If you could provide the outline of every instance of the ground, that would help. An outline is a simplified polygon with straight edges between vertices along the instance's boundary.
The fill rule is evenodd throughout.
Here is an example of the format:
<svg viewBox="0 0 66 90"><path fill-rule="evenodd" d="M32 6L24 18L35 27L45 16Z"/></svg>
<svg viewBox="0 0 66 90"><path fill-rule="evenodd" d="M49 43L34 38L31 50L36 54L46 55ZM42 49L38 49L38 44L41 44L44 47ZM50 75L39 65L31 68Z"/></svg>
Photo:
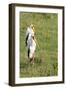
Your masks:
<svg viewBox="0 0 66 90"><path fill-rule="evenodd" d="M24 13L20 12L20 20L19 18L20 22L20 77L37 77L44 76L42 77L47 76L56 76L58 73L58 50L57 52L58 48L58 34L57 36L58 32L57 34L58 30L58 18L57 14L50 13L52 14L46 13L26 13L26 12ZM35 36L38 43L37 46L35 54L35 61L34 65L30 64L27 57L27 49L25 43L25 33L28 25L32 23L33 25L34 23L35 31ZM38 46L39 43L39 48Z"/></svg>

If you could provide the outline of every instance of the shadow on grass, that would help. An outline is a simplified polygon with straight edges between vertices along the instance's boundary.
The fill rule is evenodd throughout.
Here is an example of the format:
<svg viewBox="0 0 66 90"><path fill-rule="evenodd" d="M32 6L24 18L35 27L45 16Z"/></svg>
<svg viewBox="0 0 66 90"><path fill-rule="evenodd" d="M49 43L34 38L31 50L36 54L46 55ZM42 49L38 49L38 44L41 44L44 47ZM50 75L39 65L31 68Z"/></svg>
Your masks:
<svg viewBox="0 0 66 90"><path fill-rule="evenodd" d="M30 66L34 66L28 61L25 61L24 63L23 60L20 64L20 68L26 68ZM43 63L44 62L41 58L35 57L34 61L34 65L39 65Z"/></svg>

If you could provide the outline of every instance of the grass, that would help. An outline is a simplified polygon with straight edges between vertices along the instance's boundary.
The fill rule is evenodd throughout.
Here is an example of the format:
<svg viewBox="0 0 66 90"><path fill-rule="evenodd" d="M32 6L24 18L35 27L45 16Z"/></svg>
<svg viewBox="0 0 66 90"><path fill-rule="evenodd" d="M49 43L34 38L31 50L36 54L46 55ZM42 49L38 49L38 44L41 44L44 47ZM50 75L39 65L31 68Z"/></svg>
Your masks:
<svg viewBox="0 0 66 90"><path fill-rule="evenodd" d="M42 77L47 76L56 76L58 73L58 51L57 53L58 47L58 34L57 36L58 32L57 34L58 30L58 25L57 27L58 23L57 25L58 21L57 22L58 18L57 14L50 13L52 14L46 13L30 13L20 12L20 77L37 77L44 76ZM35 36L37 40L40 47L37 46L35 56L35 64L33 65L29 63L27 56L27 50L25 44L25 33L28 25L30 24L33 23L35 28Z"/></svg>

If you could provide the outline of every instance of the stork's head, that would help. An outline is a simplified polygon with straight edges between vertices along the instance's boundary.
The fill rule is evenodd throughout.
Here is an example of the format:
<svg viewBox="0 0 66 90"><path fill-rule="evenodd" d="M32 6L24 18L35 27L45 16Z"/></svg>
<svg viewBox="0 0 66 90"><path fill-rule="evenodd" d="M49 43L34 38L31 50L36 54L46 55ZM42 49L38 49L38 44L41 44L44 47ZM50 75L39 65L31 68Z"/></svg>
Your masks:
<svg viewBox="0 0 66 90"><path fill-rule="evenodd" d="M30 27L33 28L34 27L33 24L30 24Z"/></svg>
<svg viewBox="0 0 66 90"><path fill-rule="evenodd" d="M32 23L30 26L33 30L34 31L35 31L34 26Z"/></svg>

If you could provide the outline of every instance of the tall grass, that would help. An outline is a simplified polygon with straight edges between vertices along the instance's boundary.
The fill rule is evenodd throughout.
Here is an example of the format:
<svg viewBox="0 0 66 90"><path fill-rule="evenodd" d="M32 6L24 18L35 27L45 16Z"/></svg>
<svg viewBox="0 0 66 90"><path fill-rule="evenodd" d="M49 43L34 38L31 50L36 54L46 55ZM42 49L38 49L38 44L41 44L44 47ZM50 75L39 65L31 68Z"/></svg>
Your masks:
<svg viewBox="0 0 66 90"><path fill-rule="evenodd" d="M58 30L58 25L57 27L58 23L58 18L57 14L50 13L52 14L46 13L25 13L20 12L20 20L19 18L20 22L20 77L35 77L39 76L37 77L44 76L54 76L58 74L58 50L57 52L58 48L58 34L57 36L58 32L57 34ZM30 64L28 59L27 56L27 50L25 44L25 33L28 25L32 24L30 23L33 23L35 28L35 36L39 45L39 48L37 44L37 46L35 54L35 61L34 65Z"/></svg>

